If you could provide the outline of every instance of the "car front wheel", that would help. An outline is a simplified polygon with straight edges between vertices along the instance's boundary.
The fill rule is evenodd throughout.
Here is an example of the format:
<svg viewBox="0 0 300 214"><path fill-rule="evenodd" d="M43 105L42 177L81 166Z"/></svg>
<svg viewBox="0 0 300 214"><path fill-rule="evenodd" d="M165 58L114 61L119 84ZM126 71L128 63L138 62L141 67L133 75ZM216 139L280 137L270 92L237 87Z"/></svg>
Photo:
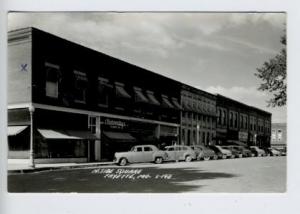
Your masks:
<svg viewBox="0 0 300 214"><path fill-rule="evenodd" d="M155 160L156 165L157 164L161 164L163 161L162 157L156 157Z"/></svg>
<svg viewBox="0 0 300 214"><path fill-rule="evenodd" d="M208 156L203 158L205 162L206 161L210 160L210 157Z"/></svg>
<svg viewBox="0 0 300 214"><path fill-rule="evenodd" d="M128 162L126 158L121 158L119 162L120 167L121 166L125 166Z"/></svg>
<svg viewBox="0 0 300 214"><path fill-rule="evenodd" d="M192 157L189 155L187 155L185 159L186 162L191 162L192 161Z"/></svg>

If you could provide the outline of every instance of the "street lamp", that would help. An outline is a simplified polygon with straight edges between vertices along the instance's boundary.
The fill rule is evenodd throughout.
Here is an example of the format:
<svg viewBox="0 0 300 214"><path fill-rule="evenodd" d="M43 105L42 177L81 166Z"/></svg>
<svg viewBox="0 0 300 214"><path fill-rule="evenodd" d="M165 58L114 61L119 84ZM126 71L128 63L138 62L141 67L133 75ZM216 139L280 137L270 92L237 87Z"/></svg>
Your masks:
<svg viewBox="0 0 300 214"><path fill-rule="evenodd" d="M35 167L34 158L34 149L33 144L34 142L33 137L34 139L33 120L33 114L35 110L34 106L31 105L29 108L30 118L30 152L29 156L30 154L29 166L33 168Z"/></svg>

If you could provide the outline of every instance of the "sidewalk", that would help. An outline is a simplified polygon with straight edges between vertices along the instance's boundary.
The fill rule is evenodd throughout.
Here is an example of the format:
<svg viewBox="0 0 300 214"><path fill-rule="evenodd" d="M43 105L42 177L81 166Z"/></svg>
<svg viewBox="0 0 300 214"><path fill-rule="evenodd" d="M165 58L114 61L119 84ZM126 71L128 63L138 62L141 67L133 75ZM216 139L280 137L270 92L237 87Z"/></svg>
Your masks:
<svg viewBox="0 0 300 214"><path fill-rule="evenodd" d="M65 169L78 168L93 167L109 165L113 165L115 163L113 162L92 162L88 163L63 163L43 164L36 164L34 169L27 164L20 164L22 163L17 164L13 164L11 163L7 165L8 174L13 173L23 173L40 171L49 170Z"/></svg>

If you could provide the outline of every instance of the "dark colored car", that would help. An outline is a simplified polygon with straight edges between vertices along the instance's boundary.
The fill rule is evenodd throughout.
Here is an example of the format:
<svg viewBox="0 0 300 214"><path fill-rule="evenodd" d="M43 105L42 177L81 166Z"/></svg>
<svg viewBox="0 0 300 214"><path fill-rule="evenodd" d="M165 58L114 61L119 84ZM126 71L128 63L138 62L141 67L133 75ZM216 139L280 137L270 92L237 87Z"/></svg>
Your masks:
<svg viewBox="0 0 300 214"><path fill-rule="evenodd" d="M250 146L251 151L255 154L255 156L259 157L260 156L266 156L266 152L262 149L261 149L257 146Z"/></svg>
<svg viewBox="0 0 300 214"><path fill-rule="evenodd" d="M232 152L230 150L222 148L221 146L217 145L212 145L208 147L213 150L218 156L218 158L222 159L231 158L232 156Z"/></svg>
<svg viewBox="0 0 300 214"><path fill-rule="evenodd" d="M243 157L254 157L254 153L251 152L251 150L246 148L247 147L241 146L233 146L233 147L241 152Z"/></svg>
<svg viewBox="0 0 300 214"><path fill-rule="evenodd" d="M208 161L206 160L214 159L214 160L218 159L218 155L211 149L207 147L206 147L203 145L196 145L192 146L189 146L196 152L197 160L203 160Z"/></svg>
<svg viewBox="0 0 300 214"><path fill-rule="evenodd" d="M242 156L242 152L239 150L234 148L234 146L228 145L224 146L222 146L222 148L230 150L232 153L232 158L241 158Z"/></svg>

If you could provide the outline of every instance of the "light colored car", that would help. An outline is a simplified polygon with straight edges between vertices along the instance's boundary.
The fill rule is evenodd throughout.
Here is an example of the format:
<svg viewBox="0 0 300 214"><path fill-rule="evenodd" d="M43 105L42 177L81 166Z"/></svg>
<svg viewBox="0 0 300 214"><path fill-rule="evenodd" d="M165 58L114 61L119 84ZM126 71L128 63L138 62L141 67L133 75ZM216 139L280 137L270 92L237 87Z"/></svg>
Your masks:
<svg viewBox="0 0 300 214"><path fill-rule="evenodd" d="M281 152L273 148L270 148L268 149L271 156L281 156Z"/></svg>
<svg viewBox="0 0 300 214"><path fill-rule="evenodd" d="M195 152L191 147L182 145L177 145L175 146L166 146L165 149L164 149L167 154L167 161L176 161L183 160L187 162L189 162L196 159L197 157Z"/></svg>
<svg viewBox="0 0 300 214"><path fill-rule="evenodd" d="M255 156L259 157L262 156L266 156L266 152L262 149L261 149L257 146L250 146L251 151L255 154Z"/></svg>
<svg viewBox="0 0 300 214"><path fill-rule="evenodd" d="M213 146L209 146L209 148L210 148L215 151L215 152L218 156L218 158L224 159L228 158L232 158L233 156L231 151L227 149L222 148L221 146L215 145Z"/></svg>
<svg viewBox="0 0 300 214"><path fill-rule="evenodd" d="M214 160L218 159L218 155L211 149L207 147L206 147L203 145L195 145L190 147L195 151L197 156L197 160L203 160L208 161L206 160L214 159Z"/></svg>
<svg viewBox="0 0 300 214"><path fill-rule="evenodd" d="M133 147L132 147L130 151L126 152L116 152L114 156L114 162L122 166L126 165L128 163L135 163L150 162L154 162L158 164L162 163L167 157L167 154L163 151L159 150L156 146L152 145L137 145Z"/></svg>

